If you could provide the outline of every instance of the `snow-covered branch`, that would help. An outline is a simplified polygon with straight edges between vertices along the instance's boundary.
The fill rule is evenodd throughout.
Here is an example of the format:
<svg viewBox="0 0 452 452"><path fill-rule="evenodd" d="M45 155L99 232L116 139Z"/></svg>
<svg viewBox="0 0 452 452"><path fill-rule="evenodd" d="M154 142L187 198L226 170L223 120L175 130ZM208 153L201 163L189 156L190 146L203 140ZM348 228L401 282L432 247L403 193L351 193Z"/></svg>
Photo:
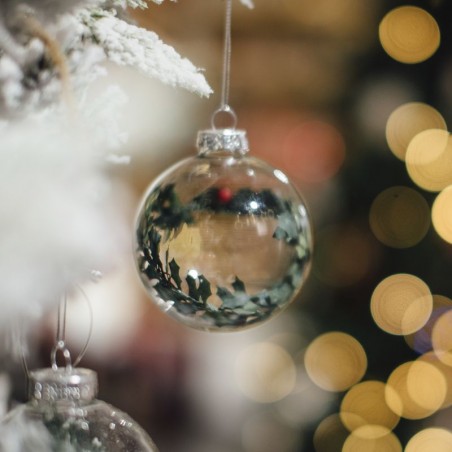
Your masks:
<svg viewBox="0 0 452 452"><path fill-rule="evenodd" d="M128 23L112 15L107 15L95 20L90 17L85 22L89 28L93 38L105 51L109 60L117 64L131 67L146 75L157 79L166 84L176 87L181 87L201 95L206 96L212 92L203 75L190 61L182 57L170 46L163 43L156 34Z"/></svg>

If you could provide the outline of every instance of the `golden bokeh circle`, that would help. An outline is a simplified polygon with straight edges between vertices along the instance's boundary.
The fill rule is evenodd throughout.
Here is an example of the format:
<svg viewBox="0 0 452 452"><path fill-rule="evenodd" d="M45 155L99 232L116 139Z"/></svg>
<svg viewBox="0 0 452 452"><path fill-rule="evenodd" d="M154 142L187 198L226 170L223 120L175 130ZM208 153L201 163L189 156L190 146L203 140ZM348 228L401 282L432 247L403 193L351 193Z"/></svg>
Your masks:
<svg viewBox="0 0 452 452"><path fill-rule="evenodd" d="M445 313L438 319L433 327L432 334L432 341L433 349L435 353L442 362L447 365L452 367L452 310Z"/></svg>
<svg viewBox="0 0 452 452"><path fill-rule="evenodd" d="M344 426L339 415L337 414L333 414L322 420L316 429L313 438L314 447L316 452L342 452L342 447L346 439L349 435L349 431Z"/></svg>
<svg viewBox="0 0 452 452"><path fill-rule="evenodd" d="M422 240L428 232L430 225L430 209L428 204L422 195L412 188L401 186L396 186L387 189L380 193L372 203L369 216L369 220L372 231L379 241L388 246L395 248L406 248L414 246Z"/></svg>
<svg viewBox="0 0 452 452"><path fill-rule="evenodd" d="M408 147L405 158L407 170L410 177L418 186L428 191L434 192L438 192L452 184L452 173L450 169L452 165L452 140L448 131L437 129L430 129L419 133L412 139Z"/></svg>
<svg viewBox="0 0 452 452"><path fill-rule="evenodd" d="M347 392L342 401L340 411L341 418L345 426L352 432L368 425L368 429L361 429L361 434L385 436L389 431L393 430L399 421L400 417L392 411L386 402L385 395L385 383L378 381L365 381L354 386ZM381 429L376 428L381 426ZM372 439L372 436L367 437Z"/></svg>
<svg viewBox="0 0 452 452"><path fill-rule="evenodd" d="M429 428L422 430L413 436L406 445L405 452L448 452L452 451L452 433L448 430L440 428Z"/></svg>
<svg viewBox="0 0 452 452"><path fill-rule="evenodd" d="M367 368L367 356L361 344L353 337L345 333L339 332L330 332L317 337L308 347L305 352L304 361L307 374L316 385L325 390L340 392L346 390L361 380L365 373Z"/></svg>
<svg viewBox="0 0 452 452"><path fill-rule="evenodd" d="M405 340L409 347L419 353L425 353L433 350L432 337L433 328L439 318L445 313L452 309L452 300L446 296L435 294L433 296L433 309L429 319L425 325L421 329L414 333L404 336Z"/></svg>
<svg viewBox="0 0 452 452"><path fill-rule="evenodd" d="M439 47L441 38L439 26L434 18L424 9L412 6L403 6L394 9L387 13L381 22L379 28L379 36L381 44L384 49L391 57L397 61L410 64L417 63L424 61L433 55Z"/></svg>
<svg viewBox="0 0 452 452"><path fill-rule="evenodd" d="M386 401L391 410L398 415L407 419L423 419L433 414L441 408L446 398L447 390L447 383L443 374L434 366L424 361L411 361L398 366L391 374L388 379L385 389L385 395Z"/></svg>
<svg viewBox="0 0 452 452"><path fill-rule="evenodd" d="M345 442L343 447L342 452L402 452L402 447L400 442L396 436L391 432L387 433L386 435L373 438L366 437L360 429L366 429L366 426L351 433Z"/></svg>
<svg viewBox="0 0 452 452"><path fill-rule="evenodd" d="M452 185L444 189L436 198L432 207L432 221L434 229L442 239L449 243L452 243Z"/></svg>
<svg viewBox="0 0 452 452"><path fill-rule="evenodd" d="M294 389L296 381L296 369L294 361L284 348L269 342L261 342L249 346L240 353L237 359L235 369L235 374L237 383L242 392L249 398L255 401L263 403L272 403L284 398Z"/></svg>
<svg viewBox="0 0 452 452"><path fill-rule="evenodd" d="M425 130L434 129L447 129L446 122L440 113L434 108L427 104L419 102L411 102L402 105L392 112L388 119L386 126L386 137L388 145L390 149L396 157L403 161L405 157L409 143L416 135Z"/></svg>
<svg viewBox="0 0 452 452"><path fill-rule="evenodd" d="M439 359L435 352L431 351L424 354L417 359L418 361L422 361L434 366L436 368L442 373L445 379L446 383L446 393L444 401L440 409L444 409L452 406L452 367L447 365Z"/></svg>
<svg viewBox="0 0 452 452"><path fill-rule="evenodd" d="M433 305L433 299L429 287L418 277L408 274L397 274L388 277L379 283L372 294L371 301L371 313L374 320L381 329L391 334L398 335L404 335L412 333L418 330L424 326L428 320L431 314Z"/></svg>

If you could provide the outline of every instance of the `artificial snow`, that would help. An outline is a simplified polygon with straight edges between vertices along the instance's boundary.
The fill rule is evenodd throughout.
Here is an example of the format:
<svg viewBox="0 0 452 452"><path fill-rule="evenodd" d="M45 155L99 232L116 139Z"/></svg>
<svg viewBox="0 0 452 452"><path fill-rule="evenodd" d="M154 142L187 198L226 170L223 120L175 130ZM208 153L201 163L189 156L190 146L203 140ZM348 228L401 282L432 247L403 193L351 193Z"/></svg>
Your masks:
<svg viewBox="0 0 452 452"><path fill-rule="evenodd" d="M94 39L104 48L109 60L119 65L132 67L143 74L157 79L164 83L174 87L180 87L203 96L208 96L212 91L201 72L188 60L180 56L172 47L165 44L161 41L156 33L144 29L128 23L114 16L110 15L89 23Z"/></svg>

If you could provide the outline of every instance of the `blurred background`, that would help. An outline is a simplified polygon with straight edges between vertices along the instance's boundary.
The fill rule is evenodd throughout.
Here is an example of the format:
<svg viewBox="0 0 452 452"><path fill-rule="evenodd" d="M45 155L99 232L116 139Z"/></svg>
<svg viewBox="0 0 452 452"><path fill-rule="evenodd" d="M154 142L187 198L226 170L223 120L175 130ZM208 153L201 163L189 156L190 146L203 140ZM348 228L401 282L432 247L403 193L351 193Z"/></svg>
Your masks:
<svg viewBox="0 0 452 452"><path fill-rule="evenodd" d="M136 275L132 256L126 256L121 268L84 287L94 309L94 331L84 365L100 372L100 397L130 414L150 433L162 452L229 452L452 451L452 327L452 144L447 130L452 114L451 4L446 0L401 1L389 0L255 0L254 11L234 3L232 69L230 103L237 112L240 128L247 129L252 153L286 172L309 204L315 232L315 250L310 278L288 311L261 327L244 332L211 334L193 331L166 317L149 301ZM130 224L145 187L169 165L195 152L193 145L197 130L209 127L210 117L220 102L224 2L220 0L182 0L155 5L135 17L138 23L154 31L176 50L204 69L215 94L208 100L152 82L125 70L111 69L110 81L120 84L130 97L123 125L130 137L126 153L133 155L131 165L116 170L135 195L130 205ZM68 335L73 348L81 349L88 333L89 312L83 299L74 298L69 305ZM51 317L36 334L36 361L31 365L47 365L55 321ZM24 400L24 388L19 378L13 388L16 401Z"/></svg>

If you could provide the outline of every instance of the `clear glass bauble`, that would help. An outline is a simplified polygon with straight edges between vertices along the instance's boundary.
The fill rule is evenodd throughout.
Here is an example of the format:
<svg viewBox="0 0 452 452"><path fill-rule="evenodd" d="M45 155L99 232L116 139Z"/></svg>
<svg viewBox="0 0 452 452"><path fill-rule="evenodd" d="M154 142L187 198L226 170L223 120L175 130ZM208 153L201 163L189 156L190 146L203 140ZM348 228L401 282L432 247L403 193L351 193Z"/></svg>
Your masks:
<svg viewBox="0 0 452 452"><path fill-rule="evenodd" d="M54 370L50 368L31 372L30 391L30 399L28 403L18 406L8 413L0 424L0 452L154 452L159 451L144 430L126 414L106 403L95 398L97 393L97 374L89 369L62 369Z"/></svg>
<svg viewBox="0 0 452 452"><path fill-rule="evenodd" d="M151 298L167 313L188 326L204 330L234 330L261 323L287 307L299 290L306 277L312 253L311 227L305 203L287 177L280 171L258 159L246 156L247 146L245 133L234 128L200 132L198 139L198 155L179 162L160 175L150 186L145 194L136 219L135 255L139 275Z"/></svg>

